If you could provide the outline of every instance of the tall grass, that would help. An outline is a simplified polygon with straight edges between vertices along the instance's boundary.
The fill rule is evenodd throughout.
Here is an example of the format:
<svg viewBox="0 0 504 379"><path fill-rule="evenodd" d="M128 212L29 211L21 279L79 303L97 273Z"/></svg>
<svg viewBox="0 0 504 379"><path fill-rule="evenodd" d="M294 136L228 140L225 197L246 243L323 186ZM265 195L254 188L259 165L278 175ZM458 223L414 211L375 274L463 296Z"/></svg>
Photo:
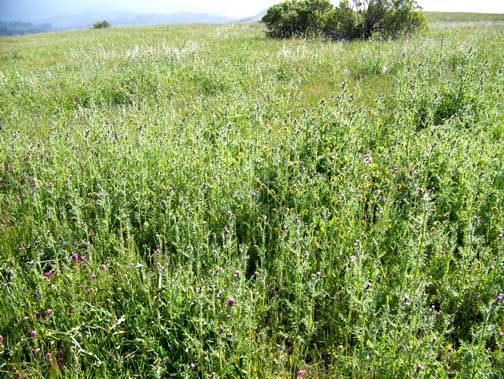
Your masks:
<svg viewBox="0 0 504 379"><path fill-rule="evenodd" d="M504 301L504 191L502 25L467 24L458 28L436 24L427 35L402 41L337 43L301 40L271 41L254 25L117 28L98 32L90 30L0 39L0 340L0 373L7 378L335 378L437 377L498 378L504 374Z"/></svg>

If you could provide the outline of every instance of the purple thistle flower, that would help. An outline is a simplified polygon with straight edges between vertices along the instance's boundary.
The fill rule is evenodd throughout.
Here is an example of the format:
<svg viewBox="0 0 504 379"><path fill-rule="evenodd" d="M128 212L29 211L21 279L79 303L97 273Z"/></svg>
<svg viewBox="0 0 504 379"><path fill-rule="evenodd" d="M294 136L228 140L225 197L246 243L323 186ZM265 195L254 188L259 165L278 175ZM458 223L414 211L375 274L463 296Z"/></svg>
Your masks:
<svg viewBox="0 0 504 379"><path fill-rule="evenodd" d="M52 354L49 352L48 351L45 355L45 359L48 361L51 361L52 359Z"/></svg>
<svg viewBox="0 0 504 379"><path fill-rule="evenodd" d="M238 279L240 279L241 276L241 272L238 270L236 270L234 274L234 276Z"/></svg>
<svg viewBox="0 0 504 379"><path fill-rule="evenodd" d="M499 334L500 337L503 338L504 338L504 331L501 331Z"/></svg>
<svg viewBox="0 0 504 379"><path fill-rule="evenodd" d="M0 336L0 347L2 347L4 342L4 338L1 334Z"/></svg>
<svg viewBox="0 0 504 379"><path fill-rule="evenodd" d="M106 264L102 264L100 268L102 272L103 271L107 271L108 267Z"/></svg>
<svg viewBox="0 0 504 379"><path fill-rule="evenodd" d="M423 369L424 367L423 365L419 363L419 364L416 365L416 371L419 371Z"/></svg>
<svg viewBox="0 0 504 379"><path fill-rule="evenodd" d="M227 303L229 307L233 307L235 304L235 299L232 297L230 297L227 301Z"/></svg>
<svg viewBox="0 0 504 379"><path fill-rule="evenodd" d="M41 349L37 347L38 348L33 349L33 353L35 354L39 354L41 350Z"/></svg>
<svg viewBox="0 0 504 379"><path fill-rule="evenodd" d="M79 260L82 262L86 260L88 258L85 256L79 256Z"/></svg>
<svg viewBox="0 0 504 379"><path fill-rule="evenodd" d="M298 370L297 374L298 376L302 376L306 375L307 371L305 369L302 369Z"/></svg>
<svg viewBox="0 0 504 379"><path fill-rule="evenodd" d="M55 268L51 268L50 270L44 273L44 277L45 279L49 279L53 277L56 272L56 269Z"/></svg>
<svg viewBox="0 0 504 379"><path fill-rule="evenodd" d="M63 351L62 353L61 351L57 353L57 364L60 366L64 365L64 358Z"/></svg>
<svg viewBox="0 0 504 379"><path fill-rule="evenodd" d="M37 332L34 330L32 330L29 335L32 339L33 338L37 337Z"/></svg>
<svg viewBox="0 0 504 379"><path fill-rule="evenodd" d="M497 302L503 302L504 300L504 296L501 294L499 294L496 299Z"/></svg>
<svg viewBox="0 0 504 379"><path fill-rule="evenodd" d="M37 319L41 319L42 317L42 313L41 311L37 311L36 310L35 315Z"/></svg>
<svg viewBox="0 0 504 379"><path fill-rule="evenodd" d="M72 261L77 262L79 259L79 255L74 252L73 252L71 256Z"/></svg>
<svg viewBox="0 0 504 379"><path fill-rule="evenodd" d="M219 326L219 333L222 334L226 331L225 330L223 326L221 326L223 325Z"/></svg>
<svg viewBox="0 0 504 379"><path fill-rule="evenodd" d="M368 291L372 288L372 284L371 282L367 282L365 288L366 291Z"/></svg>
<svg viewBox="0 0 504 379"><path fill-rule="evenodd" d="M315 275L318 279L319 278L321 277L321 272L319 271L317 271Z"/></svg>
<svg viewBox="0 0 504 379"><path fill-rule="evenodd" d="M50 308L49 307L46 311L47 316L50 317L52 316L53 312L54 311Z"/></svg>
<svg viewBox="0 0 504 379"><path fill-rule="evenodd" d="M92 280L96 280L97 279L97 275L94 273L90 275L90 279Z"/></svg>
<svg viewBox="0 0 504 379"><path fill-rule="evenodd" d="M193 363L190 364L190 369L194 370L197 369L197 364Z"/></svg>

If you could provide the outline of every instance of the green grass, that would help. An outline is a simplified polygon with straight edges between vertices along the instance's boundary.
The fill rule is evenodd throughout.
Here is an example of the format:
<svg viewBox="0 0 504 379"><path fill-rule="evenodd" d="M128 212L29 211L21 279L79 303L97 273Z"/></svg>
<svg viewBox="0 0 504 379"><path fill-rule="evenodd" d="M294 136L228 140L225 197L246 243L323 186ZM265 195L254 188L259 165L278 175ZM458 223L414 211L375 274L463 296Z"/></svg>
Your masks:
<svg viewBox="0 0 504 379"><path fill-rule="evenodd" d="M434 24L427 34L408 40L341 43L308 40L270 41L256 25L146 27L66 32L0 39L0 336L0 376L16 378L424 378L499 378L504 376L504 304L499 297L504 291L504 191L503 26L492 23Z"/></svg>

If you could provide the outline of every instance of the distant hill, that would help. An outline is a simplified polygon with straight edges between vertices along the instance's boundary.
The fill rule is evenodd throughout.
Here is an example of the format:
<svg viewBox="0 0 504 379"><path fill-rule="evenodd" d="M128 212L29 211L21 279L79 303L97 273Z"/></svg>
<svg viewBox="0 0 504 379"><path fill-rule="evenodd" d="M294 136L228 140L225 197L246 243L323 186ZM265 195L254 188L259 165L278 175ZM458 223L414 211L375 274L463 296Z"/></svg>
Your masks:
<svg viewBox="0 0 504 379"><path fill-rule="evenodd" d="M200 23L204 24L225 23L234 21L234 20L224 16L202 13L193 13L185 12L166 14L122 12L88 12L79 14L62 15L39 20L31 20L31 22L19 21L0 21L0 35L10 35L47 32L57 30L89 28L91 25L100 20L107 20L112 26L143 25L174 24L183 24Z"/></svg>
<svg viewBox="0 0 504 379"><path fill-rule="evenodd" d="M85 13L72 15L65 15L53 17L43 20L45 23L49 23L59 29L87 28L98 20L107 20L113 25L119 25L123 26L130 25L145 25L168 24L203 23L223 23L233 21L224 16L202 13L183 13L161 14L149 13L151 14L142 14L130 12L89 12Z"/></svg>
<svg viewBox="0 0 504 379"><path fill-rule="evenodd" d="M239 22L245 22L243 23L250 22L257 22L261 21L264 16L266 15L267 11L267 9L266 9L262 11L253 16L248 17L246 18L240 19Z"/></svg>
<svg viewBox="0 0 504 379"><path fill-rule="evenodd" d="M463 12L425 12L426 15L429 22L479 22L483 21L490 22L504 22L504 14L475 13Z"/></svg>
<svg viewBox="0 0 504 379"><path fill-rule="evenodd" d="M26 22L13 22L15 21L4 22L0 21L0 35L17 35L39 33L53 31L53 26L47 23L34 25L34 24Z"/></svg>
<svg viewBox="0 0 504 379"><path fill-rule="evenodd" d="M145 25L176 24L184 24L199 23L204 24L225 23L235 21L225 16L201 13L184 13L162 14L139 14L127 12L105 13L92 12L80 14L57 16L41 20L31 22L17 21L0 21L0 35L15 35L33 33L39 33L60 30L89 28L91 25L100 20L106 20L110 22L112 26Z"/></svg>

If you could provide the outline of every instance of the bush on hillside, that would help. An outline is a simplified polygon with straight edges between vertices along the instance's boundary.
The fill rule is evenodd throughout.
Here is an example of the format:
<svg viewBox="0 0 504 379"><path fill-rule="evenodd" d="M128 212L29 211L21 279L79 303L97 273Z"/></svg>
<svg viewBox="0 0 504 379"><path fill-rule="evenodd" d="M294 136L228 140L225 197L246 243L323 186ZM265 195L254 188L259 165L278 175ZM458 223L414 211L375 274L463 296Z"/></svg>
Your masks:
<svg viewBox="0 0 504 379"><path fill-rule="evenodd" d="M262 20L266 25L270 36L276 38L287 38L299 36L303 37L317 35L321 35L335 39L367 39L379 37L386 38L395 38L405 34L410 34L427 27L427 22L425 16L417 4L415 0L353 0L350 4L349 0L342 0L337 8L328 0L287 0L268 9L267 13Z"/></svg>
<svg viewBox="0 0 504 379"><path fill-rule="evenodd" d="M92 25L92 29L103 29L110 28L111 26L111 24L106 20L101 20L103 21L99 21Z"/></svg>
<svg viewBox="0 0 504 379"><path fill-rule="evenodd" d="M270 35L277 38L288 38L294 36L304 35L322 32L331 30L331 24L334 20L335 7L331 4L329 0L306 0L304 1L288 1L275 5L268 9L267 14L263 17L262 21L266 23Z"/></svg>

